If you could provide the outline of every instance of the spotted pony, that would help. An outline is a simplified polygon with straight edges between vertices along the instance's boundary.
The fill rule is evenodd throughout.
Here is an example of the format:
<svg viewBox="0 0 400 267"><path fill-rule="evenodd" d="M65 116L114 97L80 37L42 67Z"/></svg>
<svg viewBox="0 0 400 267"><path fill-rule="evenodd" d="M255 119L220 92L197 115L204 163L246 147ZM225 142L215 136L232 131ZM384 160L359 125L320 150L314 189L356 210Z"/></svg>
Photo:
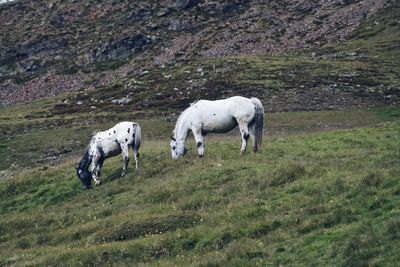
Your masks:
<svg viewBox="0 0 400 267"><path fill-rule="evenodd" d="M126 174L129 160L129 148L132 147L134 154L136 166L137 170L139 166L139 152L141 141L141 129L140 125L134 122L120 122L110 129L100 132L95 133L86 149L78 167L76 169L78 178L82 181L83 187L85 189L89 189L91 185L91 179L95 180L95 185L99 185L101 182L99 178L101 174L100 173L102 167L105 159L116 156L121 153L123 158L123 169L121 174L121 178ZM89 169L89 164L90 166L90 172Z"/></svg>

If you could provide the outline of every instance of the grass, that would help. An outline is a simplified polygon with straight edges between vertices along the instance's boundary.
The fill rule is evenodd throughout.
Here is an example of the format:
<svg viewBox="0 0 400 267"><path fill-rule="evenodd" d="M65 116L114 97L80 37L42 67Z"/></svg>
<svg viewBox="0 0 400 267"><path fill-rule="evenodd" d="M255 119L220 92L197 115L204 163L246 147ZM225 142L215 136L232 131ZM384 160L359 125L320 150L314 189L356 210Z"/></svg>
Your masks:
<svg viewBox="0 0 400 267"><path fill-rule="evenodd" d="M206 150L206 157L200 160L196 158L194 142L189 141L189 155L178 161L171 161L169 154L168 142L150 138L142 145L142 165L139 172L134 172L132 165L125 179L118 178L123 164L118 156L105 162L102 185L89 191L83 191L73 169L78 159L73 157L53 166L30 167L12 179L0 183L0 261L1 265L36 266L60 265L65 266L108 265L185 266L189 265L204 266L275 266L284 265L307 266L363 266L368 265L391 266L398 262L397 248L400 242L398 232L400 181L399 162L400 126L396 109L371 111L348 111L347 122L340 112L308 112L273 114L268 116L267 130L271 132L260 153L239 156L239 138L233 135L223 138L210 135ZM317 124L322 121L321 117L329 125L336 125L341 117L345 130L333 130ZM352 119L360 115L374 119L368 123ZM299 129L295 132L291 127L294 121ZM153 120L147 127L159 123Z"/></svg>
<svg viewBox="0 0 400 267"><path fill-rule="evenodd" d="M93 131L112 127L116 121L133 120L139 122L143 128L144 140L157 140L167 137L166 133L171 133L174 126L172 122L176 120L178 114L169 115L159 112L158 116L146 117L153 113L129 112L109 113L105 112L68 114L69 115L53 115L47 110L52 107L52 103L61 101L57 98L39 101L31 104L3 108L0 117L1 130L0 135L0 155L3 159L0 163L0 171L10 169L17 170L23 167L38 166L62 158L74 156L85 148ZM266 124L268 135L276 137L277 136L297 135L306 133L373 125L379 122L396 120L399 116L397 108L387 108L386 109L356 110L311 112L274 113L268 114ZM232 135L238 135L235 130Z"/></svg>

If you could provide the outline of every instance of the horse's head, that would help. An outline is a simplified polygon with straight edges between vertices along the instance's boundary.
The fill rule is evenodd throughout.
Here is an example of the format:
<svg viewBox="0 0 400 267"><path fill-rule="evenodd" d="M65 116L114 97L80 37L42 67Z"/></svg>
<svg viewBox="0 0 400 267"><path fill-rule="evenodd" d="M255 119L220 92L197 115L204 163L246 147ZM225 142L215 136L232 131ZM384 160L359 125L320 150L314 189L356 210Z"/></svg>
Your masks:
<svg viewBox="0 0 400 267"><path fill-rule="evenodd" d="M185 146L184 142L179 142L173 137L170 138L172 139L170 144L171 148L171 155L173 159L178 159L178 158L183 156L186 154L187 150Z"/></svg>
<svg viewBox="0 0 400 267"><path fill-rule="evenodd" d="M81 180L83 185L83 189L90 189L91 185L91 175L89 171L76 168L77 173L77 177Z"/></svg>

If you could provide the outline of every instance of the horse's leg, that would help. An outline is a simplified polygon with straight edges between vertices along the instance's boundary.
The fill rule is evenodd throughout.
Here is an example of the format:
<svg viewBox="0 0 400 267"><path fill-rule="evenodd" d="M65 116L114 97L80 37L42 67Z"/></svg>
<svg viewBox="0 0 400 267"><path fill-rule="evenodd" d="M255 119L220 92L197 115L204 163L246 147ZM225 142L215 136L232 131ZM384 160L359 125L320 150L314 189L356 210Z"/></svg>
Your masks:
<svg viewBox="0 0 400 267"><path fill-rule="evenodd" d="M202 137L203 151L203 156L205 152L206 138L206 133L203 133L202 131Z"/></svg>
<svg viewBox="0 0 400 267"><path fill-rule="evenodd" d="M192 131L196 142L198 153L198 155L200 158L204 156L205 148L204 136L202 134L201 128L193 128Z"/></svg>
<svg viewBox="0 0 400 267"><path fill-rule="evenodd" d="M101 175L101 169L103 166L104 161L104 157L100 157L98 160L97 166L95 168L94 172L96 176L96 177L100 177Z"/></svg>
<svg viewBox="0 0 400 267"><path fill-rule="evenodd" d="M132 147L134 154L136 169L140 168L139 167L139 152Z"/></svg>
<svg viewBox="0 0 400 267"><path fill-rule="evenodd" d="M241 152L241 156L244 153L247 147L247 143L250 136L250 135L247 123L240 122L238 123L242 139L242 144L240 154Z"/></svg>
<svg viewBox="0 0 400 267"><path fill-rule="evenodd" d="M100 175L99 165L100 161L101 161L99 156L97 155L96 154L93 158L91 168L92 177L95 182L95 185L100 185L101 182L100 179L98 179Z"/></svg>
<svg viewBox="0 0 400 267"><path fill-rule="evenodd" d="M124 143L126 144L121 144L121 152L123 159L123 169L121 175L121 177L125 176L125 175L127 171L129 160L129 153L128 148L129 150L128 144Z"/></svg>
<svg viewBox="0 0 400 267"><path fill-rule="evenodd" d="M253 125L249 127L250 140L251 138L253 145L253 152L256 152L258 148L257 145L255 138L255 124L253 124Z"/></svg>

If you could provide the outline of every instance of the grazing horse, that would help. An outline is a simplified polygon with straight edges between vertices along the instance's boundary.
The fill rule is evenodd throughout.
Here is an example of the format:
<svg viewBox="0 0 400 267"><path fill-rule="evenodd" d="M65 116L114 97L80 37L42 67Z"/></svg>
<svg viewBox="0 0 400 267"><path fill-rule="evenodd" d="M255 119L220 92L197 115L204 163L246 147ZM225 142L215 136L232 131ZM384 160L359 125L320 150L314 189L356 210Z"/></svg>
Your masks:
<svg viewBox="0 0 400 267"><path fill-rule="evenodd" d="M103 165L104 160L122 153L123 161L123 170L121 176L122 178L126 173L129 160L129 147L132 146L134 152L136 165L137 170L139 166L139 150L141 142L141 130L140 125L134 122L120 122L110 129L105 131L95 133L92 138L81 160L77 169L77 176L82 181L84 189L89 189L91 184L91 177L95 181L95 185L99 185L101 181L99 179L100 175L100 171ZM89 173L89 166L91 162L91 169Z"/></svg>
<svg viewBox="0 0 400 267"><path fill-rule="evenodd" d="M251 138L253 143L253 150L255 153L262 142L264 118L264 109L259 99L255 98L247 98L239 96L230 97L230 98L214 101L204 100L200 100L194 103L183 112L178 119L175 127L170 145L172 158L176 159L184 155L187 150L185 146L185 142L190 130L193 133L197 146L199 157L204 157L205 137L208 132L219 133L226 133L239 125L242 140L241 153L242 155L246 149L248 139Z"/></svg>

